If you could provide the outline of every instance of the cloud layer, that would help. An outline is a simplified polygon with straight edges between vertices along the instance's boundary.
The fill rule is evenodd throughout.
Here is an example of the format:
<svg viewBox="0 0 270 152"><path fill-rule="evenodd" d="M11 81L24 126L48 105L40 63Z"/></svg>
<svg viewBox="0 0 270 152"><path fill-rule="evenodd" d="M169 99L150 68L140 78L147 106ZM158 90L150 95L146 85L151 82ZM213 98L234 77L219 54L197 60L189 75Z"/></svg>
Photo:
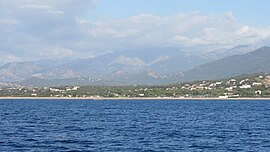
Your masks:
<svg viewBox="0 0 270 152"><path fill-rule="evenodd" d="M221 48L228 48L240 45L255 45L266 42L270 39L270 27L265 27L257 28L242 24L237 21L232 12L225 12L222 14L216 14L204 15L197 12L185 13L181 13L169 16L158 16L151 14L142 14L119 20L110 20L92 21L81 17L82 14L97 5L95 0L4 0L0 0L0 56L4 62L61 57L89 57L109 51L120 50L142 47L162 47L167 46L183 48L186 50L209 51L215 50Z"/></svg>
<svg viewBox="0 0 270 152"><path fill-rule="evenodd" d="M0 52L2 56L9 56L11 57L6 59L11 61L14 59L28 60L40 58L60 57L71 56L81 53L82 52L76 50L76 43L80 42L84 35L79 25L76 20L76 18L89 9L91 9L95 4L95 0L39 0L0 0Z"/></svg>
<svg viewBox="0 0 270 152"><path fill-rule="evenodd" d="M131 17L125 20L109 21L105 21L94 23L94 28L88 30L88 33L94 37L108 41L114 41L114 47L120 46L146 46L144 45L156 46L160 45L178 47L190 49L198 47L202 48L207 47L211 49L224 48L229 48L238 45L253 45L269 38L270 34L270 27L262 28L254 28L247 25L243 25L237 22L232 12L226 12L222 14L214 15L204 15L194 12L192 13L183 13L165 17L152 15L153 14L143 14Z"/></svg>

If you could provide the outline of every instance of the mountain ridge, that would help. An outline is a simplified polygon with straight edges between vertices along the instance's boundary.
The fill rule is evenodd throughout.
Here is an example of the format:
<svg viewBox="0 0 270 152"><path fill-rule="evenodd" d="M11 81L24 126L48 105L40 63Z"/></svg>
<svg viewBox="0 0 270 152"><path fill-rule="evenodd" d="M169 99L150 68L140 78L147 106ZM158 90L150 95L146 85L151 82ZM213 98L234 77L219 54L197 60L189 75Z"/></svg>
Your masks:
<svg viewBox="0 0 270 152"><path fill-rule="evenodd" d="M270 58L270 47L263 47L247 53L243 53L243 48L247 50L247 46L239 46L242 53L214 60L210 57L201 56L197 54L186 52L173 48L158 48L155 54L150 54L144 53L149 49L143 49L139 51L129 51L109 53L93 58L72 60L67 62L55 61L51 60L45 61L26 62L12 63L0 66L0 71L1 81L14 82L25 85L44 85L48 84L53 85L62 85L67 84L74 85L78 84L83 85L140 85L144 84L149 85L156 85L190 81L199 80L205 80L220 79L245 74L264 72L269 72L270 62L267 58ZM230 50L228 51L236 50L237 47Z"/></svg>
<svg viewBox="0 0 270 152"><path fill-rule="evenodd" d="M242 55L235 55L226 57L219 60L201 65L194 68L188 71L184 72L184 81L201 80L221 79L223 78L235 76L243 74L248 74L264 72L270 72L270 47L266 46L247 53Z"/></svg>

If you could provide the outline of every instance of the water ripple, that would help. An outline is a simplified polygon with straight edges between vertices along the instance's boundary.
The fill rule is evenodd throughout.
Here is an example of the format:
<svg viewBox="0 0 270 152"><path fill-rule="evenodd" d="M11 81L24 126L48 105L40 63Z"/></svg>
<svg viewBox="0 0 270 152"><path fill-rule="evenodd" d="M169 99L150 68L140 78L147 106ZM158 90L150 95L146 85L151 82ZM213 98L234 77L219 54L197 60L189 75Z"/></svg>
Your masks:
<svg viewBox="0 0 270 152"><path fill-rule="evenodd" d="M143 151L147 152L182 151L270 151L270 101L172 101L168 100L164 101L160 100L121 101L65 100L0 100L0 151L96 151Z"/></svg>

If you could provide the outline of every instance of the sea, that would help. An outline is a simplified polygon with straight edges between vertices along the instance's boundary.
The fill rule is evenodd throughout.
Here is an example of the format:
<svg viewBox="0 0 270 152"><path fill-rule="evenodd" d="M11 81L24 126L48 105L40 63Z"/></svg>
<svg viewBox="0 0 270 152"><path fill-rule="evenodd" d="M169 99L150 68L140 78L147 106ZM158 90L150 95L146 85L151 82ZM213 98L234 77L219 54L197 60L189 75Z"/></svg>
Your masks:
<svg viewBox="0 0 270 152"><path fill-rule="evenodd" d="M185 151L190 152L210 151L217 152L226 151L270 152L270 100L71 100L38 100L34 99L30 100L23 99L19 100L11 99L2 99L0 102L0 151L13 151L20 152L49 151L53 152L58 151L89 151L98 152L109 151L116 152L120 151L135 152L150 152Z"/></svg>

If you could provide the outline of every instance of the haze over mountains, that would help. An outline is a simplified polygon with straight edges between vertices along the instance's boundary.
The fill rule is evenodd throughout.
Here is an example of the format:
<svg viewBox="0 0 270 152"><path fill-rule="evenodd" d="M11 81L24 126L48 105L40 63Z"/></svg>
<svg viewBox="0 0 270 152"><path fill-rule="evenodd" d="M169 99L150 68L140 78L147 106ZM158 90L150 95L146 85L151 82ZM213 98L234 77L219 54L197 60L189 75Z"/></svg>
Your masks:
<svg viewBox="0 0 270 152"><path fill-rule="evenodd" d="M238 46L222 53L222 51L199 54L195 52L188 52L173 48L148 48L108 53L94 58L84 59L79 59L71 61L61 60L45 60L28 62L10 63L4 65L0 67L0 81L7 82L15 82L24 85L35 85L39 86L54 85L135 85L142 84L153 85L175 83L186 81L219 79L231 77L243 74L247 74L263 72L270 72L270 47L263 47L251 52L251 47L247 46ZM151 53L145 53L150 50Z"/></svg>
<svg viewBox="0 0 270 152"><path fill-rule="evenodd" d="M266 46L251 52L250 52L240 55L229 56L221 59L214 62L207 63L196 67L192 69L185 72L184 71L185 76L184 80L186 81L195 80L213 80L218 79L227 78L240 75L243 74L262 73L266 73L270 72L270 47Z"/></svg>

